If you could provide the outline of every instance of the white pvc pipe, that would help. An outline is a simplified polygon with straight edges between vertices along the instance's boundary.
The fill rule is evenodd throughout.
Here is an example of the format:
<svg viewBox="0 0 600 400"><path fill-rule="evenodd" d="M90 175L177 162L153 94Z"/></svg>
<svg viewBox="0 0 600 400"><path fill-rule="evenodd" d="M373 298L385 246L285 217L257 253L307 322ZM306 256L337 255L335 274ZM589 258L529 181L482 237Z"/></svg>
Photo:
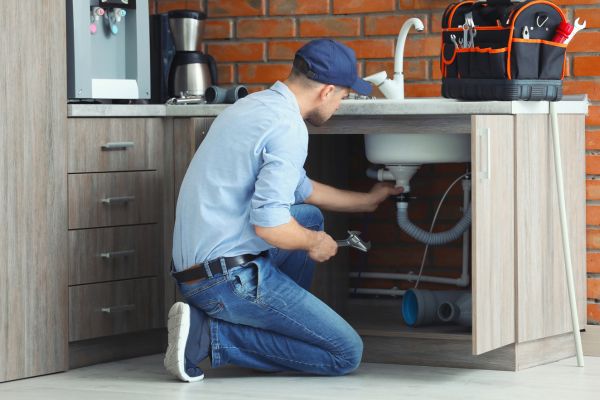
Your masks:
<svg viewBox="0 0 600 400"><path fill-rule="evenodd" d="M353 288L349 289L349 293L371 294L388 295L395 295L402 296L406 292L405 290L395 289L385 289L363 288L358 288L352 289Z"/></svg>
<svg viewBox="0 0 600 400"><path fill-rule="evenodd" d="M551 123L552 127L551 131L553 140L553 147L556 182L558 194L563 250L570 306L572 324L575 343L578 366L583 367L584 363L580 333L573 275L571 253L568 230L568 226L564 193L563 172L560 149L560 143L557 112L554 102L550 102Z"/></svg>
<svg viewBox="0 0 600 400"><path fill-rule="evenodd" d="M353 272L348 275L352 278L356 278L385 279L397 280L418 281L416 280L427 282L447 284L451 284L462 287L466 287L469 283L468 278L466 279L462 276L459 278L449 278L433 276L422 275L419 280L417 274L386 273L378 272L365 272L361 273Z"/></svg>

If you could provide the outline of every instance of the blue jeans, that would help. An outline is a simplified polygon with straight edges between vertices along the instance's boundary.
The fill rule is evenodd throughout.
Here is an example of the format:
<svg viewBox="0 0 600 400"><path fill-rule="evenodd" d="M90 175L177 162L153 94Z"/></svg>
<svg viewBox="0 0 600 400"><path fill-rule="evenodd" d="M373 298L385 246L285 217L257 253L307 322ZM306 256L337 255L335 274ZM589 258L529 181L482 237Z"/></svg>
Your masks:
<svg viewBox="0 0 600 400"><path fill-rule="evenodd" d="M295 371L323 375L344 375L357 368L361 359L363 347L361 338L349 324L329 307L309 292L315 264L304 251L287 251L274 248L268 254L242 266L193 284L179 284L179 289L190 305L199 308L207 314L210 320L212 367L229 364L267 371ZM314 230L323 230L323 217L319 209L311 205L299 204L291 207L291 214L302 226Z"/></svg>

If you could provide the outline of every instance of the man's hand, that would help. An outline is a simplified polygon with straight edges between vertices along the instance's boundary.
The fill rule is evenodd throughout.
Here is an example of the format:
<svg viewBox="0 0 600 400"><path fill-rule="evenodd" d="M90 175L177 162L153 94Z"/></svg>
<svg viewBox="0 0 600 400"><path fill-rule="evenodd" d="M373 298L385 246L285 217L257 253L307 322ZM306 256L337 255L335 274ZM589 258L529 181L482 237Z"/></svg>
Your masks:
<svg viewBox="0 0 600 400"><path fill-rule="evenodd" d="M313 260L317 262L323 262L334 256L337 252L338 246L335 240L329 235L322 231L318 231L320 232L315 232L315 240L313 245L309 248L308 253L309 257Z"/></svg>
<svg viewBox="0 0 600 400"><path fill-rule="evenodd" d="M393 195L397 195L403 192L403 187L395 187L393 183L387 182L379 182L375 184L367 195L369 200L368 202L367 211L372 212L376 210L380 203L387 199L388 197Z"/></svg>

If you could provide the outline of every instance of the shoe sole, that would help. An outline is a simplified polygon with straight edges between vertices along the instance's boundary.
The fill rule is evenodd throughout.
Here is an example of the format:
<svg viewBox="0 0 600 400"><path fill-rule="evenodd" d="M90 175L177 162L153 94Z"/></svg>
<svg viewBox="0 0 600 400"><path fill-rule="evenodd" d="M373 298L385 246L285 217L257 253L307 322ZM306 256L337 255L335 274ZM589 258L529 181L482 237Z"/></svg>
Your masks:
<svg viewBox="0 0 600 400"><path fill-rule="evenodd" d="M176 302L170 309L168 317L168 346L164 360L164 365L167 370L181 380L187 382L194 382L202 380L205 374L195 377L190 377L185 371L185 349L190 327L190 310L189 305L181 302Z"/></svg>

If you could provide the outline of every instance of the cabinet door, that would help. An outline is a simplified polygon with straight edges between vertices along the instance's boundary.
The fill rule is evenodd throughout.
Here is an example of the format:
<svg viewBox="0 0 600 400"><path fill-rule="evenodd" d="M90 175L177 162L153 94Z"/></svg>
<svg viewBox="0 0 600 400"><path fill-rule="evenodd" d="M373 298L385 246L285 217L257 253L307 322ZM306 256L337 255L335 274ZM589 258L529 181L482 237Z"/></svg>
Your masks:
<svg viewBox="0 0 600 400"><path fill-rule="evenodd" d="M66 114L66 78L65 1L3 0L0 33L2 37L0 71L0 266L0 382L67 370L68 291L67 245Z"/></svg>
<svg viewBox="0 0 600 400"><path fill-rule="evenodd" d="M513 115L472 116L472 201L473 222L472 226L473 304L473 354L478 355L515 342L515 295L514 178L514 144Z"/></svg>
<svg viewBox="0 0 600 400"><path fill-rule="evenodd" d="M175 198L175 205L178 197L180 187L188 167L196 151L205 137L214 119L215 118L175 118L173 124L174 150Z"/></svg>
<svg viewBox="0 0 600 400"><path fill-rule="evenodd" d="M554 162L551 127L548 115L517 115L516 120L516 161L516 189L517 297L517 342L524 342L569 332L572 328L567 290ZM566 209L580 324L584 327L586 314L585 277L585 136L584 117L575 115L559 115L560 146L563 171Z"/></svg>

